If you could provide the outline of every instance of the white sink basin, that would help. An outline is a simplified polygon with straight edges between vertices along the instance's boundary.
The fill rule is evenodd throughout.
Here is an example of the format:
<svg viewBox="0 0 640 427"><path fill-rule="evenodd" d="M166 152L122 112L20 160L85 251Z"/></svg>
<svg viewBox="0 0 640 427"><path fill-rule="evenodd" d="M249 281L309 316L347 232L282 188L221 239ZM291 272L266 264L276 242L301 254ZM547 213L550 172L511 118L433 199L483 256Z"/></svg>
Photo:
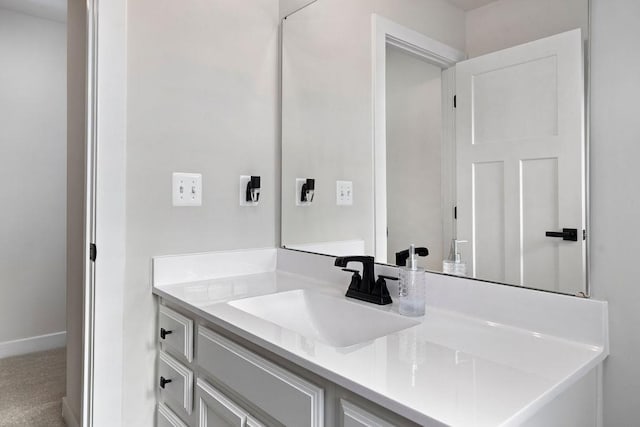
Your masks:
<svg viewBox="0 0 640 427"><path fill-rule="evenodd" d="M416 325L418 321L352 302L344 299L306 290L290 291L232 301L228 304L238 309L287 329L294 331L306 337L318 340L334 347L347 347L372 340Z"/></svg>

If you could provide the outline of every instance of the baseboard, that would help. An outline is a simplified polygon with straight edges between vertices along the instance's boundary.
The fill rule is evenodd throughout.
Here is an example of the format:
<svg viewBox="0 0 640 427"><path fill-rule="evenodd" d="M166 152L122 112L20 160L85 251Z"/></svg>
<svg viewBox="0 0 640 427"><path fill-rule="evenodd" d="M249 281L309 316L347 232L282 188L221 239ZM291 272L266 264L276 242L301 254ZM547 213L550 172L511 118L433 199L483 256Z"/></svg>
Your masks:
<svg viewBox="0 0 640 427"><path fill-rule="evenodd" d="M63 347L66 345L66 332L60 332L56 333L32 337L11 341L0 343L0 359L8 357L53 349Z"/></svg>
<svg viewBox="0 0 640 427"><path fill-rule="evenodd" d="M79 422L78 420L69 406L67 397L66 396L62 398L62 416L64 420L67 427L79 427Z"/></svg>

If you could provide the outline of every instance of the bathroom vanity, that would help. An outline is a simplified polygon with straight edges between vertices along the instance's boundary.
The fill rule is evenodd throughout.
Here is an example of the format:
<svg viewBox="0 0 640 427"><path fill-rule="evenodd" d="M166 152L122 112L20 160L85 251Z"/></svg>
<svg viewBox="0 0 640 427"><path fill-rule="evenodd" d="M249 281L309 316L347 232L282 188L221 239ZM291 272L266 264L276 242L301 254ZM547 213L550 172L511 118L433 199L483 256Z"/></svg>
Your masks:
<svg viewBox="0 0 640 427"><path fill-rule="evenodd" d="M415 318L398 315L397 303L382 307L344 297L350 276L333 266L334 258L283 249L265 249L153 258L153 293L158 296L157 351L157 426L448 426L598 426L601 364L608 354L607 303L603 302L428 273L426 316ZM397 275L396 267L376 265L376 274ZM390 284L392 298L398 294Z"/></svg>

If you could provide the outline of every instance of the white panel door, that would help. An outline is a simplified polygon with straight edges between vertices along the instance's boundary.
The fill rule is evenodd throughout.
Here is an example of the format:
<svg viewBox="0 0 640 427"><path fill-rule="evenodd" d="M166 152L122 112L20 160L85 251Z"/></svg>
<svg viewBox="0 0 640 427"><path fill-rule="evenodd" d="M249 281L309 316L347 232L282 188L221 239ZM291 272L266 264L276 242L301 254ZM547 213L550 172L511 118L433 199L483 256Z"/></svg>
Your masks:
<svg viewBox="0 0 640 427"><path fill-rule="evenodd" d="M476 278L576 294L585 290L585 243L583 237L585 221L584 64L580 29L568 32L464 61L456 65L457 108L456 119L458 238L471 242L462 251L463 261L468 262L468 272ZM561 232L563 228L577 229L577 242L548 236L545 232Z"/></svg>

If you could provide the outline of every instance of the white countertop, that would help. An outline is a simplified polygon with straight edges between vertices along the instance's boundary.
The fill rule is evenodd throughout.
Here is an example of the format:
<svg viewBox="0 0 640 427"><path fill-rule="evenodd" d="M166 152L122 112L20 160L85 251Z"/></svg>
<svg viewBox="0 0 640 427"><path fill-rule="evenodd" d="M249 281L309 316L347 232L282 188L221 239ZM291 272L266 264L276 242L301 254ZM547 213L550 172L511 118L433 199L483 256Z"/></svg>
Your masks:
<svg viewBox="0 0 640 427"><path fill-rule="evenodd" d="M272 271L261 273L179 283L164 283L157 279L152 292L177 305L335 383L422 425L483 426L517 426L604 360L608 353L606 346L582 342L494 322L428 304L426 314L417 326L348 348L335 348L251 315L228 304L231 300L298 289L310 289L343 298L348 284L348 275L340 285L284 271ZM397 312L397 305L382 307L361 303L377 309Z"/></svg>

